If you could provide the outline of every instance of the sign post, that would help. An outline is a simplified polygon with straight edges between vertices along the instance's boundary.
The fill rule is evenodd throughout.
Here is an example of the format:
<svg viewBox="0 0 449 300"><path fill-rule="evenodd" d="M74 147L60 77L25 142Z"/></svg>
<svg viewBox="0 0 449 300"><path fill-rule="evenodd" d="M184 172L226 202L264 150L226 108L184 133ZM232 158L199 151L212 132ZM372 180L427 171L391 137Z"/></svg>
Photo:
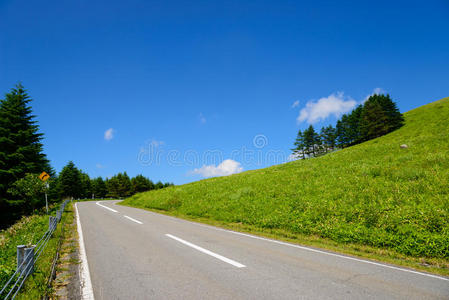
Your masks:
<svg viewBox="0 0 449 300"><path fill-rule="evenodd" d="M46 211L48 215L48 209L47 192L48 188L49 190L49 186L48 182L46 182L50 177L50 175L44 171L39 175L39 179L44 182L45 182L46 186L45 196L46 206Z"/></svg>

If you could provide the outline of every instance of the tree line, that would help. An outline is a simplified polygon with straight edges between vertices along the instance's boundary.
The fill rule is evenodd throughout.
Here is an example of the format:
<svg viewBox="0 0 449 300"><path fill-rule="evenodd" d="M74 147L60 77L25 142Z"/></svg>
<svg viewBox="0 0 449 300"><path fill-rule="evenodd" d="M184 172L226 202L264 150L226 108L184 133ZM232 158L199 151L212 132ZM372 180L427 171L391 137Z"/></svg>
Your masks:
<svg viewBox="0 0 449 300"><path fill-rule="evenodd" d="M71 160L62 170L56 180L55 189L60 198L70 198L72 197L76 199L99 198L122 198L131 196L137 193L143 192L151 190L163 188L174 185L171 183L164 183L160 182L154 183L149 179L142 175L138 175L132 178L129 177L126 172L116 174L110 178L103 179L102 177L90 178L88 174L77 168Z"/></svg>
<svg viewBox="0 0 449 300"><path fill-rule="evenodd" d="M399 111L395 102L391 99L390 95L374 94L368 98L365 102L354 109L348 114L344 114L337 122L335 128L331 125L326 127L322 127L320 133L316 132L312 124L304 131L299 130L294 143L293 154L295 158L302 159L319 156L335 150L351 146L382 136L399 128L404 125L404 120L403 116Z"/></svg>
<svg viewBox="0 0 449 300"><path fill-rule="evenodd" d="M22 85L18 83L0 102L0 229L7 226L24 215L45 206L45 191L48 195L49 204L56 202L65 197L84 198L127 197L139 192L167 187L173 184L159 182L155 183L140 174L131 178L125 173L120 173L108 179L104 179L100 177L91 179L87 174L75 167L72 161L63 168L58 177L43 150L43 134L39 132L39 128L30 104L31 99ZM51 177L45 184L37 177L43 171L47 172Z"/></svg>

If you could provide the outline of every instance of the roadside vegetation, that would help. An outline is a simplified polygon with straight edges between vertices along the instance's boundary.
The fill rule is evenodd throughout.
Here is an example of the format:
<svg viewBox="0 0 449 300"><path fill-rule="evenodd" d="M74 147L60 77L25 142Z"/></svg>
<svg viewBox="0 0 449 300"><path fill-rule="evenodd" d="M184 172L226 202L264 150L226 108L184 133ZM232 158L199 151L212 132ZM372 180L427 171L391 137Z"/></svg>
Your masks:
<svg viewBox="0 0 449 300"><path fill-rule="evenodd" d="M158 211L190 219L289 240L387 261L444 274L449 274L449 125L449 97L404 113L404 126L386 135L317 158L295 161L263 169L250 171L225 177L213 178L160 190L136 194L120 204Z"/></svg>
<svg viewBox="0 0 449 300"><path fill-rule="evenodd" d="M124 172L105 179L101 177L91 179L88 174L77 168L71 160L58 175L52 167L43 150L42 142L44 135L40 132L38 124L32 110L31 104L32 100L22 85L18 83L0 102L0 229L6 228L25 215L32 215L36 210L45 206L45 192L49 203L55 203L64 198L101 198L110 197L114 198L127 197L139 192L162 188L173 185L171 183L153 182L141 174L131 178ZM39 179L39 175L45 171L50 177L45 183Z"/></svg>
<svg viewBox="0 0 449 300"><path fill-rule="evenodd" d="M49 217L43 209L38 213L24 217L12 226L7 229L0 232L0 286L3 287L6 282L15 271L17 266L16 261L16 249L17 245L34 245L44 234L48 228ZM59 224L39 258L35 264L35 269L32 275L26 280L24 285L18 294L17 299L39 299L45 295L51 295L53 291L47 284L51 271L52 263L57 251L59 238L62 230L62 224L73 219L73 208L68 204ZM55 205L51 208L50 213L54 216L59 206ZM65 226L64 231L69 230Z"/></svg>

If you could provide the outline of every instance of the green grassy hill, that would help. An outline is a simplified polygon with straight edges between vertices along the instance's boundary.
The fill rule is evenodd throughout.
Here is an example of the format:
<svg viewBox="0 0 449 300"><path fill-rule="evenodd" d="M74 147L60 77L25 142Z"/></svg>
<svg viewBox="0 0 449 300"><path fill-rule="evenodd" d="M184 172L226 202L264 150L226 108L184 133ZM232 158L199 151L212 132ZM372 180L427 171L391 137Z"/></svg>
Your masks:
<svg viewBox="0 0 449 300"><path fill-rule="evenodd" d="M419 268L423 262L443 269L442 273L449 273L449 101L448 97L405 113L406 124L401 129L380 138L314 159L296 161L263 169L246 172L226 177L214 178L136 195L124 201L124 205L162 211L166 213L243 230L264 234L347 252L377 258L387 256L399 259L422 258L414 266ZM401 149L400 144L408 144L408 149Z"/></svg>

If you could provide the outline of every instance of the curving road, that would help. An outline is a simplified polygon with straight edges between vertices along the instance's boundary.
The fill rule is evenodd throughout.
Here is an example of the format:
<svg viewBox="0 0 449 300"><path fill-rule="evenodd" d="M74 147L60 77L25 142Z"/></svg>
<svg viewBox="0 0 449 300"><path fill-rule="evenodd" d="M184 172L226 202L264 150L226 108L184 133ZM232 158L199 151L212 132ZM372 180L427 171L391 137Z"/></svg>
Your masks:
<svg viewBox="0 0 449 300"><path fill-rule="evenodd" d="M77 202L92 288L85 282L85 299L93 292L95 299L303 299L449 299L449 278L442 277L358 259L337 254L217 228L138 209L114 205L118 201Z"/></svg>

